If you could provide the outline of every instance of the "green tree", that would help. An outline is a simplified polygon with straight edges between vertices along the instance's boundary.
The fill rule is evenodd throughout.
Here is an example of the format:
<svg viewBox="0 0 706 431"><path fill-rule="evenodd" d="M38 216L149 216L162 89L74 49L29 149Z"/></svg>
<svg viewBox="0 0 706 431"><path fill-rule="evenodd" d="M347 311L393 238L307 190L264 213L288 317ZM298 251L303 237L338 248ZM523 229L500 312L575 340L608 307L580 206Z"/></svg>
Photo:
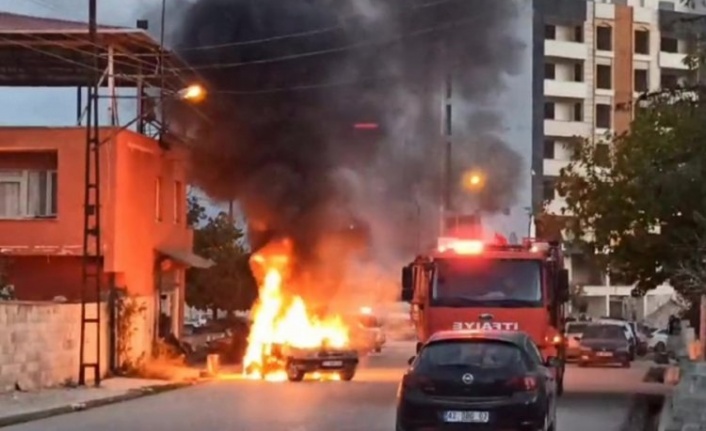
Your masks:
<svg viewBox="0 0 706 431"><path fill-rule="evenodd" d="M257 297L257 284L249 267L249 254L243 245L243 232L229 220L228 216L222 212L214 217L207 217L204 209L196 199L189 198L189 222L194 228L194 252L215 262L211 268L205 269L191 268L187 273L187 281L186 300L189 305L202 310L212 310L215 317L215 311L219 309L231 312L250 308ZM198 226L201 221L205 221L202 226Z"/></svg>
<svg viewBox="0 0 706 431"><path fill-rule="evenodd" d="M187 214L186 218L187 222L192 228L196 228L199 224L207 218L206 211L205 207L200 204L198 197L194 194L190 193L187 198Z"/></svg>
<svg viewBox="0 0 706 431"><path fill-rule="evenodd" d="M578 146L574 159L560 174L558 193L566 199L566 210L572 217L566 228L590 250L598 253L613 276L625 283L636 283L636 294L640 294L668 280L681 294L692 295L695 291L694 281L685 269L685 262L693 262L695 253L700 253L699 238L700 221L706 213L706 144L706 108L697 101L706 94L697 89L693 91L665 91L647 96L640 102L630 132L614 137L611 142L585 142ZM607 143L612 143L611 157L604 157ZM704 262L705 254L698 257L699 262Z"/></svg>

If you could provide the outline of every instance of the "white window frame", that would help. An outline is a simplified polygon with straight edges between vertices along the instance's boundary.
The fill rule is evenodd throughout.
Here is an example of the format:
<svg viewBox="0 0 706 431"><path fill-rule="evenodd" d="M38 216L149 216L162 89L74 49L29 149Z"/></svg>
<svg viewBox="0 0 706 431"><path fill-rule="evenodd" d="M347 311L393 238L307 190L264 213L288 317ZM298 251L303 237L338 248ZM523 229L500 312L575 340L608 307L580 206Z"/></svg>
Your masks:
<svg viewBox="0 0 706 431"><path fill-rule="evenodd" d="M8 170L2 169L0 172L0 182L20 183L20 214L16 217L11 217L0 215L0 220L5 219L30 219L53 218L57 217L57 212L50 211L54 205L52 193L53 187L58 187L58 184L54 184L56 178L58 183L57 170ZM45 201L46 207L41 209L39 214L30 214L29 211L30 189L29 191L30 175L32 172L46 172L46 181L45 188L46 192ZM56 206L58 210L58 202Z"/></svg>

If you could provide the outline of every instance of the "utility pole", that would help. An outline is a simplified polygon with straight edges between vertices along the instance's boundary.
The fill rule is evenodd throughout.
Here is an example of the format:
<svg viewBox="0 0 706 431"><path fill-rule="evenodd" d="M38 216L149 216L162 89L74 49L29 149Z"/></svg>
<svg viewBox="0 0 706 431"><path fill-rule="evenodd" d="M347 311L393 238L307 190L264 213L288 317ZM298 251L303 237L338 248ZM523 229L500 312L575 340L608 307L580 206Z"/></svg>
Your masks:
<svg viewBox="0 0 706 431"><path fill-rule="evenodd" d="M233 225L234 223L234 201L232 200L229 201L228 210L228 219L230 224Z"/></svg>
<svg viewBox="0 0 706 431"><path fill-rule="evenodd" d="M444 87L445 100L444 105L444 128L444 147L442 167L442 203L440 211L440 236L443 235L447 227L447 219L452 210L452 193L453 189L452 166L452 93L452 76L450 73L445 76Z"/></svg>
<svg viewBox="0 0 706 431"><path fill-rule="evenodd" d="M101 288L103 271L100 216L100 145L98 108L99 88L99 57L100 51L97 38L97 0L89 0L89 11L88 34L92 49L91 55L92 67L88 72L87 93L87 103L84 193L84 219L82 261L82 279L79 374L79 385L86 385L86 369L92 368L94 372L94 384L99 387L101 378L100 354L101 338ZM87 327L90 323L95 326L95 360L87 360L85 348L92 345L87 342ZM88 317L87 308L88 303L93 301L95 308L94 317ZM91 300L94 294L96 299Z"/></svg>

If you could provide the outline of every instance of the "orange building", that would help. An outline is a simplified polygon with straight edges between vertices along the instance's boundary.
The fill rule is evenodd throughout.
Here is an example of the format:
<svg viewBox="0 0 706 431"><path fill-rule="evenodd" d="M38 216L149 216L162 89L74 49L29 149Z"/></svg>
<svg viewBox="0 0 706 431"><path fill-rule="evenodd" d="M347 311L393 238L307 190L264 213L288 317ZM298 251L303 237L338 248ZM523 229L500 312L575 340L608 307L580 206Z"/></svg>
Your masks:
<svg viewBox="0 0 706 431"><path fill-rule="evenodd" d="M124 288L128 294L145 298L161 298L161 311L172 316L172 329L178 334L183 322L184 286L184 270L188 265L205 266L208 262L192 253L192 232L186 223L185 160L187 154L184 148L163 149L154 140L140 134L115 128L103 128L101 154L101 223L106 293L110 287ZM84 127L50 128L28 128L0 127L0 255L8 261L8 279L15 287L17 298L23 300L52 300L59 295L73 301L80 299L82 284L82 254L86 131Z"/></svg>

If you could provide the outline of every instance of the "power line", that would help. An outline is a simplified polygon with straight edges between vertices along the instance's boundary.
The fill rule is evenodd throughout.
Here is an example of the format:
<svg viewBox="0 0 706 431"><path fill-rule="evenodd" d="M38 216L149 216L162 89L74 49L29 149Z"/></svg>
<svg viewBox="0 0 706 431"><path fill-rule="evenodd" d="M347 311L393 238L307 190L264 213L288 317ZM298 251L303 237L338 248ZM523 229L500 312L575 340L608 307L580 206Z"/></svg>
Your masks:
<svg viewBox="0 0 706 431"><path fill-rule="evenodd" d="M484 17L475 17L454 21L405 34L401 34L391 38L383 40L376 40L356 43L340 47L323 50L313 51L276 57L273 57L250 61L226 63L216 63L201 65L195 65L190 68L196 71L203 70L233 68L252 65L272 63L326 55L334 54L367 47L390 44L412 37L428 34L438 30L449 28L460 24L476 22L480 21ZM178 68L175 70L182 70Z"/></svg>
<svg viewBox="0 0 706 431"><path fill-rule="evenodd" d="M344 81L328 83L304 85L289 87L283 87L268 89L248 91L233 91L225 90L213 92L209 94L240 95L257 95L272 94L286 92L291 92L312 90L330 88L336 88L344 86L360 84L362 83L379 81L389 79L395 79L395 77L389 76L384 77L368 77Z"/></svg>
<svg viewBox="0 0 706 431"><path fill-rule="evenodd" d="M234 47L255 45L302 37L312 36L332 32L338 30L344 29L346 26L345 22L365 15L360 13L356 13L342 18L343 23L333 26L326 27L264 38L244 41L230 42L218 44L207 45L187 47L182 47L177 50L180 52L185 52L220 49ZM437 0L426 3L416 5L405 10L414 10L426 8L460 0Z"/></svg>

